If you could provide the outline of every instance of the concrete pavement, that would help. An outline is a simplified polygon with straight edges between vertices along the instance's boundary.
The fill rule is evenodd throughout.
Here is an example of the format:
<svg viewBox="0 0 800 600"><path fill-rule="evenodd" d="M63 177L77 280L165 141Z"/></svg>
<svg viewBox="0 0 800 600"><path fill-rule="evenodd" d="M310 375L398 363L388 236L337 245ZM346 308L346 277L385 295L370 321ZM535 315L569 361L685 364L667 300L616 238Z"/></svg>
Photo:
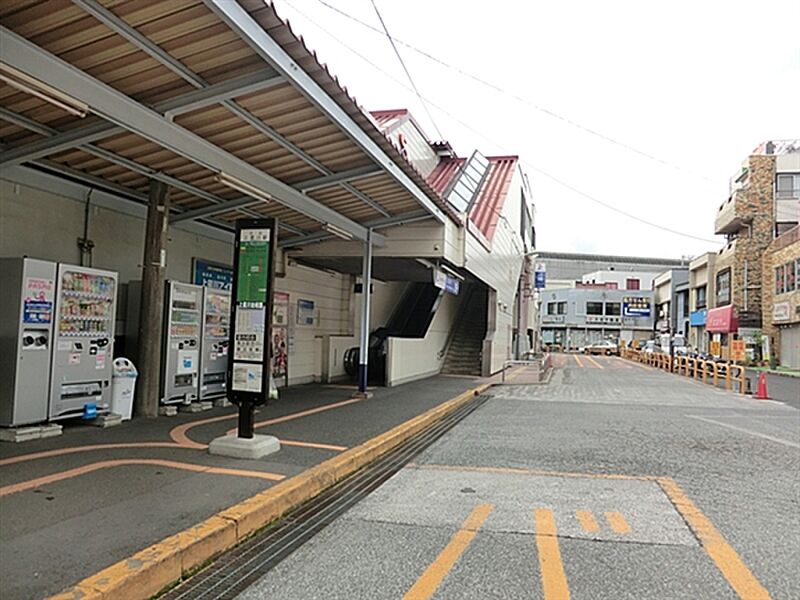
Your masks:
<svg viewBox="0 0 800 600"><path fill-rule="evenodd" d="M777 402L760 402L613 357L580 361L563 356L548 386L506 386L491 388L492 399L370 496L277 566L239 597L244 598L544 598L548 600L615 598L747 598L793 599L800 597L800 512L800 411Z"/></svg>

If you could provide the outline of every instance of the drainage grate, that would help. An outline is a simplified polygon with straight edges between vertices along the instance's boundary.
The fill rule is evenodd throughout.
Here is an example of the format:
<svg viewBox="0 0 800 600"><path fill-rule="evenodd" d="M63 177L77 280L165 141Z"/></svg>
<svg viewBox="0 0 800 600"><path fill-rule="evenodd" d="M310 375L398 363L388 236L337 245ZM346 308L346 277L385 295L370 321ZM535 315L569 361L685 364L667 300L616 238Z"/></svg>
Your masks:
<svg viewBox="0 0 800 600"><path fill-rule="evenodd" d="M288 514L282 520L221 556L207 568L163 596L161 600L221 600L234 598L338 517L376 489L417 455L431 445L459 422L487 401L489 396L482 395L477 397L372 463L336 484Z"/></svg>

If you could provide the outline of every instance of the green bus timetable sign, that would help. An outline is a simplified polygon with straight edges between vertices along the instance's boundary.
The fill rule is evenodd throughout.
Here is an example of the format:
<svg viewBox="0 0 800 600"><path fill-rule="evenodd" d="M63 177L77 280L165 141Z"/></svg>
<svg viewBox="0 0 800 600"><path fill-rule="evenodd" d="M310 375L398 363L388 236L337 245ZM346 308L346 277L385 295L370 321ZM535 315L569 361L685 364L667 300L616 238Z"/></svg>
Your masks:
<svg viewBox="0 0 800 600"><path fill-rule="evenodd" d="M271 229L247 229L241 231L238 261L236 302L259 303L265 303L268 288L270 256L270 243Z"/></svg>

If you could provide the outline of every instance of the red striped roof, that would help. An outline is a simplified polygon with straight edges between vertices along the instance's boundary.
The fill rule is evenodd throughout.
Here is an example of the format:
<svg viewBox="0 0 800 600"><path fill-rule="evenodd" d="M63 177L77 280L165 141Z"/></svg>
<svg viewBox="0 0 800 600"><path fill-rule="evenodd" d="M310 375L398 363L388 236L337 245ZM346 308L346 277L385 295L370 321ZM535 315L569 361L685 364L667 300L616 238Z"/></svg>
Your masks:
<svg viewBox="0 0 800 600"><path fill-rule="evenodd" d="M382 110L370 111L370 114L376 122L382 131L392 125L398 120L408 115L408 109L391 109L387 110Z"/></svg>
<svg viewBox="0 0 800 600"><path fill-rule="evenodd" d="M507 196L509 187L518 161L518 156L495 156L486 158L489 162L489 171L482 185L477 198L469 214L469 218L489 242L492 240ZM432 172L428 176L428 182L435 191L442 195L461 167L466 162L466 158L446 158L439 162Z"/></svg>

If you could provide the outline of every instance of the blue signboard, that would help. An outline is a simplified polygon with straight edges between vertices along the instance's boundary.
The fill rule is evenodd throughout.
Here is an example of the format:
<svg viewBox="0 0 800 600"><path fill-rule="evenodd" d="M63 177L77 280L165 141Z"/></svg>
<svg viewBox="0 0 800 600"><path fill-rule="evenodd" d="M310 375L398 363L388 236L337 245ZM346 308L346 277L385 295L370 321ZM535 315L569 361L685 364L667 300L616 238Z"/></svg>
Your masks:
<svg viewBox="0 0 800 600"><path fill-rule="evenodd" d="M458 295L460 290L460 282L457 278L446 276L445 287L444 286L445 291L453 295Z"/></svg>
<svg viewBox="0 0 800 600"><path fill-rule="evenodd" d="M690 326L705 326L706 322L707 313L707 309L703 309L690 313Z"/></svg>
<svg viewBox="0 0 800 600"><path fill-rule="evenodd" d="M220 290L231 291L233 280L233 268L221 264L208 261L202 259L194 258L193 263L193 283L214 289Z"/></svg>
<svg viewBox="0 0 800 600"><path fill-rule="evenodd" d="M651 304L649 298L635 297L623 297L623 316L630 317L647 317L651 316Z"/></svg>
<svg viewBox="0 0 800 600"><path fill-rule="evenodd" d="M24 302L23 317L23 322L27 324L43 324L51 322L52 310L52 302L26 299Z"/></svg>
<svg viewBox="0 0 800 600"><path fill-rule="evenodd" d="M534 274L535 278L534 279L534 285L535 289L541 289L545 287L546 279L546 271L536 271Z"/></svg>

